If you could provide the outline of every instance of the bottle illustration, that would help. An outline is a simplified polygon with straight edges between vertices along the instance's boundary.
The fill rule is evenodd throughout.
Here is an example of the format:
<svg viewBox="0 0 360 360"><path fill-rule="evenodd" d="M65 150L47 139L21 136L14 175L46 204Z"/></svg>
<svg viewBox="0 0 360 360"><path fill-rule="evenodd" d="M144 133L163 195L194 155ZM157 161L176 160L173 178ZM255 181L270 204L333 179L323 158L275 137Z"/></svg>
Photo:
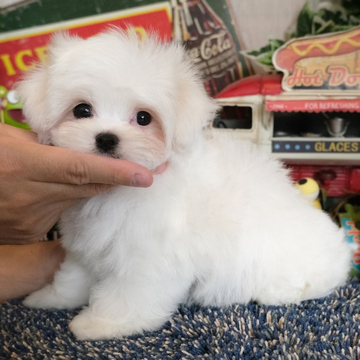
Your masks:
<svg viewBox="0 0 360 360"><path fill-rule="evenodd" d="M242 71L242 67L237 54L237 50L231 34L222 20L213 10L205 0L172 0L173 24L173 38L183 42L190 58L195 63L203 78L207 92L210 96L214 96L230 84L243 77Z"/></svg>

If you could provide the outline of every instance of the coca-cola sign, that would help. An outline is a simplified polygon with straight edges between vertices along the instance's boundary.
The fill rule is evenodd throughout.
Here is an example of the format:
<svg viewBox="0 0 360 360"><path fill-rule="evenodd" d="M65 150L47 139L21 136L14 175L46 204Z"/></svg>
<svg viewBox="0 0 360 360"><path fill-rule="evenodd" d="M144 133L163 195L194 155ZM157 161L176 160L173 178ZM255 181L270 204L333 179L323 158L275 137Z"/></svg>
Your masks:
<svg viewBox="0 0 360 360"><path fill-rule="evenodd" d="M232 44L230 39L225 31L221 31L217 34L213 34L207 38L204 38L199 47L195 47L189 50L188 52L193 61L196 63L206 60L210 60L211 58L221 54L225 51L231 49L232 51Z"/></svg>
<svg viewBox="0 0 360 360"><path fill-rule="evenodd" d="M230 32L222 20L213 10L205 0L182 0L175 3L173 9L173 25L175 37L184 42L189 56L196 65L202 76L207 90L210 95L214 96L229 85L242 77L242 67L237 53L237 49L232 36Z"/></svg>

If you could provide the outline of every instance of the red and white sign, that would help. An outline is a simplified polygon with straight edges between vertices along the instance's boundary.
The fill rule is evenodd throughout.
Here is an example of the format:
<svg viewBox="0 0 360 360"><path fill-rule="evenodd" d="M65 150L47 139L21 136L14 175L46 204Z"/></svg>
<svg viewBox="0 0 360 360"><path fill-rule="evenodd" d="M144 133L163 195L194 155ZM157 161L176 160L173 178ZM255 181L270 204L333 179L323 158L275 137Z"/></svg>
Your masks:
<svg viewBox="0 0 360 360"><path fill-rule="evenodd" d="M65 30L72 34L85 38L92 36L104 30L110 26L115 26L123 28L133 27L138 32L140 36L146 36L148 31L156 31L164 41L170 41L172 31L171 18L171 9L168 2L161 2L149 6L137 7L133 9L102 14L70 21L63 22L6 33L0 35L0 84L10 90L23 71L29 70L33 67L35 62L44 61L46 55L48 43L53 32Z"/></svg>
<svg viewBox="0 0 360 360"><path fill-rule="evenodd" d="M310 91L340 91L345 90L356 91L360 91L360 65L359 61L360 53L360 27L351 30L323 35L300 38L289 41L276 51L273 56L273 62L277 70L284 72L282 84L283 89L287 91L295 90Z"/></svg>
<svg viewBox="0 0 360 360"><path fill-rule="evenodd" d="M313 112L317 113L322 112L360 112L360 99L330 99L316 100L318 99L310 100L287 100L266 100L266 111L283 112Z"/></svg>

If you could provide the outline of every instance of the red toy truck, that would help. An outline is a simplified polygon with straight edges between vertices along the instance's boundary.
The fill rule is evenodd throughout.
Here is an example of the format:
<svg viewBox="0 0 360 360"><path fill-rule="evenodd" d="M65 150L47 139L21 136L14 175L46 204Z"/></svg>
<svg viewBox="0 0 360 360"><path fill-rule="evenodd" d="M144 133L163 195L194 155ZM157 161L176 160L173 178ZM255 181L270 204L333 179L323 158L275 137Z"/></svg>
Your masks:
<svg viewBox="0 0 360 360"><path fill-rule="evenodd" d="M277 158L281 159L291 167L294 181L304 177L311 177L319 181L327 191L328 196L340 197L349 192L360 193L360 59L360 27L350 31L289 41L274 54L273 63L284 74L258 75L245 78L229 86L216 96L216 100L223 108L213 125L221 131L227 131L231 136L250 139Z"/></svg>
<svg viewBox="0 0 360 360"><path fill-rule="evenodd" d="M231 136L250 139L264 148L275 157L281 159L291 167L293 179L297 180L304 177L311 177L320 182L327 191L328 196L340 197L349 191L354 192L360 192L360 98L348 98L341 96L320 96L297 94L290 95L282 90L281 83L282 75L256 75L239 81L224 90L216 97L216 101L222 106L222 110L218 118L214 121L214 126L221 131L225 131ZM331 108L335 102L352 108L346 109ZM331 129L331 121L335 122L335 129ZM336 135L332 130L345 133ZM323 111L316 111L320 107L327 109Z"/></svg>

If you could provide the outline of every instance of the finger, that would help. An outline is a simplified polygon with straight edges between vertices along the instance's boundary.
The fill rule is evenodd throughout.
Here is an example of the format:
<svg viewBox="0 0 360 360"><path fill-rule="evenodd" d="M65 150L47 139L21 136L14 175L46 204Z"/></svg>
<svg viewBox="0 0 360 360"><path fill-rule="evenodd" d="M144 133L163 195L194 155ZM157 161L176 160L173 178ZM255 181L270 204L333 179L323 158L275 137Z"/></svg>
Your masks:
<svg viewBox="0 0 360 360"><path fill-rule="evenodd" d="M91 184L78 185L68 184L44 183L40 185L42 185L44 190L42 196L45 203L45 199L49 199L52 203L56 203L60 206L65 209L71 205L77 200L92 197L106 192L112 189L116 185L102 184L97 184L99 183Z"/></svg>
<svg viewBox="0 0 360 360"><path fill-rule="evenodd" d="M9 137L15 138L19 140L21 140L33 142L37 142L37 135L33 132L31 131L18 128L6 124L0 123L0 134Z"/></svg>
<svg viewBox="0 0 360 360"><path fill-rule="evenodd" d="M60 183L77 185L94 184L123 185L132 186L147 187L152 184L153 178L150 171L139 165L123 160L114 159L95 155L77 152L67 149L49 146L44 149L44 145L34 146L32 160L31 162L27 162L24 166L29 178L35 181Z"/></svg>

